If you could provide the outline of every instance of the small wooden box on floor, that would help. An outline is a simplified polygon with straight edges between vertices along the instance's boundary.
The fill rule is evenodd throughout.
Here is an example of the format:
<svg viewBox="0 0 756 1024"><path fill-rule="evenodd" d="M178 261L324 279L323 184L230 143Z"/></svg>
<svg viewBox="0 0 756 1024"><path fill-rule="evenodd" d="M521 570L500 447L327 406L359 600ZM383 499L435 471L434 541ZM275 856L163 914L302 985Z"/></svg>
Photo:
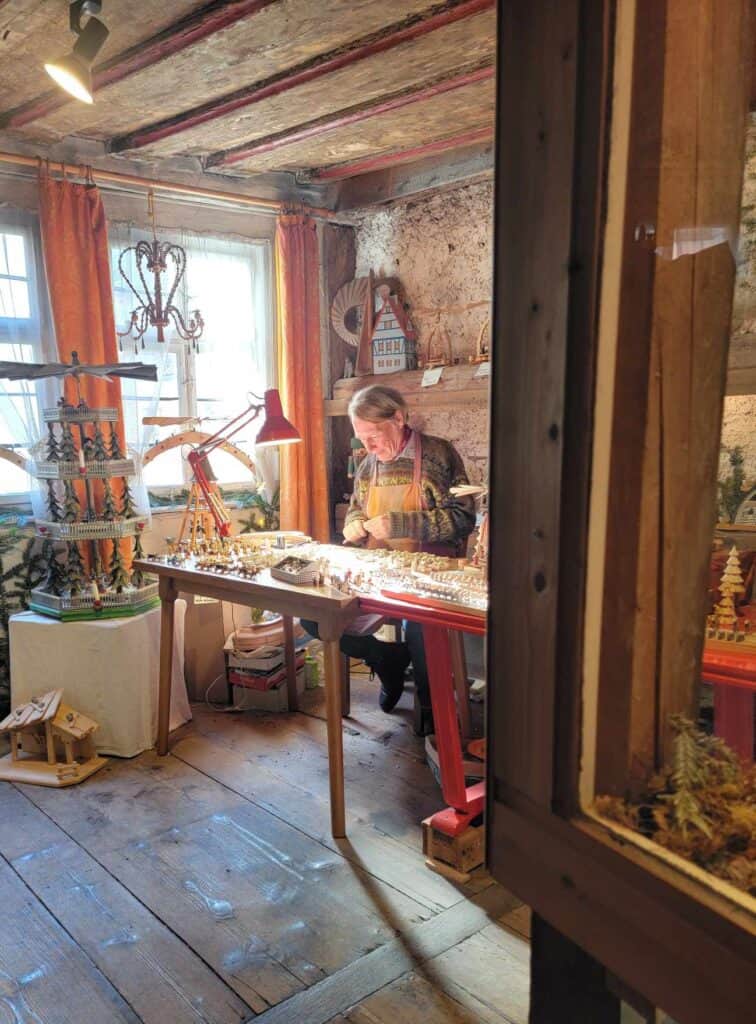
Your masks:
<svg viewBox="0 0 756 1024"><path fill-rule="evenodd" d="M430 861L438 861L450 866L462 874L466 874L483 864L485 855L485 826L470 826L459 835L454 837L443 834L432 827L432 818L427 818L422 822L423 834L423 853Z"/></svg>

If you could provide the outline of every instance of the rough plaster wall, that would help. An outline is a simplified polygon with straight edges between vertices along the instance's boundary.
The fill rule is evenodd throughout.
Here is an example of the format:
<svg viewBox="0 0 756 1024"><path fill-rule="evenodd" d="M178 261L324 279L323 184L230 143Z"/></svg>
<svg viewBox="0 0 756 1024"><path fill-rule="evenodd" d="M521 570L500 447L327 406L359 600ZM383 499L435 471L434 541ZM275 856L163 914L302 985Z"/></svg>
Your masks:
<svg viewBox="0 0 756 1024"><path fill-rule="evenodd" d="M756 360L756 115L751 114L747 133L737 273L733 305L732 337L729 356L730 366L753 365ZM744 468L747 482L756 482L756 395L726 397L724 403L719 474L721 479L729 473L728 450L736 446L743 447L745 459Z"/></svg>
<svg viewBox="0 0 756 1024"><path fill-rule="evenodd" d="M483 301L490 304L492 290L493 184L487 180L367 212L356 221L356 275L365 276L371 268L377 275L399 277L410 309L410 316L418 332L419 351L423 353L437 317L426 310L450 306L462 306ZM460 450L472 481L478 482L487 478L488 446L488 408L444 409L442 397L437 411L413 416L413 422L426 432L447 438ZM464 361L475 352L479 331L491 312L487 304L462 312L442 314L441 323L451 338L454 356Z"/></svg>

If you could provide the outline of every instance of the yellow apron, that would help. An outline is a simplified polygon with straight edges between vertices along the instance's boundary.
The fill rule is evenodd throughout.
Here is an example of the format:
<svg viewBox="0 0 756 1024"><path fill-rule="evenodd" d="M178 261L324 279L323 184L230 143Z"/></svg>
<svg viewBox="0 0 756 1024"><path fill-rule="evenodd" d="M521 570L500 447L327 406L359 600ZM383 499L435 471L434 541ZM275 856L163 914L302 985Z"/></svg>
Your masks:
<svg viewBox="0 0 756 1024"><path fill-rule="evenodd" d="M407 443L414 437L415 447L413 473L413 480L408 484L377 486L378 459L376 459L365 508L368 520L394 511L411 512L424 510L421 482L421 473L422 455L420 434L413 430ZM421 551L420 542L408 538L381 540L368 536L367 548L387 548L411 552Z"/></svg>

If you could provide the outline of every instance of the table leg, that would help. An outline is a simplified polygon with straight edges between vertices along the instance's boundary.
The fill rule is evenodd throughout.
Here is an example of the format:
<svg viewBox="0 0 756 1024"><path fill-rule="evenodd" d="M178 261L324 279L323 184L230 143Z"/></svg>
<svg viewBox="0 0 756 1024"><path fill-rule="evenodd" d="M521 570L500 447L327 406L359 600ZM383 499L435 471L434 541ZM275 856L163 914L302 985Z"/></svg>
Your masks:
<svg viewBox="0 0 756 1024"><path fill-rule="evenodd" d="M448 628L424 624L423 633L436 738L443 795L451 807L462 810L467 808L468 800L463 767L462 753L452 677L452 664Z"/></svg>
<svg viewBox="0 0 756 1024"><path fill-rule="evenodd" d="M173 579L161 576L159 587L161 603L160 664L159 673L157 749L158 755L163 756L168 753L168 743L171 695L174 630L174 615L177 592Z"/></svg>
<svg viewBox="0 0 756 1024"><path fill-rule="evenodd" d="M342 717L349 717L351 712L351 692L350 669L351 663L349 655L342 655L341 664L342 707Z"/></svg>
<svg viewBox="0 0 756 1024"><path fill-rule="evenodd" d="M298 711L298 705L296 659L294 639L293 617L283 614L284 653L286 672L288 707L289 711Z"/></svg>
<svg viewBox="0 0 756 1024"><path fill-rule="evenodd" d="M754 691L743 687L714 684L714 734L722 738L738 756L749 764L754 760Z"/></svg>
<svg viewBox="0 0 756 1024"><path fill-rule="evenodd" d="M327 730L332 835L336 838L344 837L346 834L345 825L344 778L343 757L341 666L341 654L338 640L326 640L324 644L324 656Z"/></svg>
<svg viewBox="0 0 756 1024"><path fill-rule="evenodd" d="M464 648L463 634L455 630L449 630L449 637L450 649L454 682L457 700L457 708L462 739L465 744L472 738L472 729L467 678L467 669Z"/></svg>

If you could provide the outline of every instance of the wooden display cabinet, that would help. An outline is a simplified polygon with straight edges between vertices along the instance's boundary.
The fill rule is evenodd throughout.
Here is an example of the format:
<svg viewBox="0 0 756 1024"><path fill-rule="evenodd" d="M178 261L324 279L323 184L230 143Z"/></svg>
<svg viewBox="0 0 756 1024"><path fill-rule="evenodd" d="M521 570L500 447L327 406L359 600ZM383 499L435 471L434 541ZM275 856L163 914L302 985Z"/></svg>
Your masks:
<svg viewBox="0 0 756 1024"><path fill-rule="evenodd" d="M681 1024L751 1023L756 1005L756 920L751 899L640 837L609 826L590 811L593 793L621 793L669 754L669 714L694 710L703 639L705 584L715 514L716 472L733 287L753 44L749 0L636 0L536 0L500 5L490 511L492 599L488 657L492 680L489 699L488 862L493 875L534 908L531 1024L617 1024L621 992L633 993L637 1006L660 1007Z"/></svg>

